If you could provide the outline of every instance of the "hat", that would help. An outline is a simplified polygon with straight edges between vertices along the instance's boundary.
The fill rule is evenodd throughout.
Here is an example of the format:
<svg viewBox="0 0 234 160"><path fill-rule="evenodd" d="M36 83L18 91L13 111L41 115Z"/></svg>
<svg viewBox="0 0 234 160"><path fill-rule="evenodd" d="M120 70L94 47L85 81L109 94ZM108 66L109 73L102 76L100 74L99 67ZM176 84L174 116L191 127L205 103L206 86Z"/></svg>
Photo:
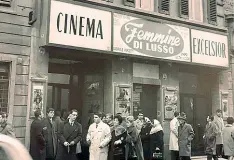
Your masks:
<svg viewBox="0 0 234 160"><path fill-rule="evenodd" d="M183 111L178 117L178 119L181 119L186 120L186 115Z"/></svg>
<svg viewBox="0 0 234 160"><path fill-rule="evenodd" d="M144 118L147 123L151 123L150 119L147 117Z"/></svg>
<svg viewBox="0 0 234 160"><path fill-rule="evenodd" d="M161 124L160 123L158 120L154 119L153 122L154 126L155 125Z"/></svg>
<svg viewBox="0 0 234 160"><path fill-rule="evenodd" d="M133 116L129 116L125 119L128 121L132 123L133 121L134 123L134 117Z"/></svg>

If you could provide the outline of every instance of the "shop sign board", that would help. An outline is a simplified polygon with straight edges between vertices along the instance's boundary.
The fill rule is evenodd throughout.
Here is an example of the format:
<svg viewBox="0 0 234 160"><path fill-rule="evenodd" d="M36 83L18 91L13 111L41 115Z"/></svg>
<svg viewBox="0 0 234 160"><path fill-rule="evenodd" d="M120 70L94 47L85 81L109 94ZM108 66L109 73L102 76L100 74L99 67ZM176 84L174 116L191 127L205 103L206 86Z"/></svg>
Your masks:
<svg viewBox="0 0 234 160"><path fill-rule="evenodd" d="M111 51L111 12L104 11L77 5L56 1L51 1L50 17L49 38L49 43L76 47L80 47L100 50L104 50Z"/></svg>
<svg viewBox="0 0 234 160"><path fill-rule="evenodd" d="M143 19L133 17L125 15L114 13L114 23L113 52L119 52L127 54L143 56L155 58L183 61L189 62L191 61L190 44L190 35L189 28L172 25L159 22L155 22Z"/></svg>
<svg viewBox="0 0 234 160"><path fill-rule="evenodd" d="M216 34L208 32L201 31L192 29L191 32L192 53L192 62L202 64L217 66L223 67L227 67L229 66L228 55L228 41L227 36L223 35Z"/></svg>

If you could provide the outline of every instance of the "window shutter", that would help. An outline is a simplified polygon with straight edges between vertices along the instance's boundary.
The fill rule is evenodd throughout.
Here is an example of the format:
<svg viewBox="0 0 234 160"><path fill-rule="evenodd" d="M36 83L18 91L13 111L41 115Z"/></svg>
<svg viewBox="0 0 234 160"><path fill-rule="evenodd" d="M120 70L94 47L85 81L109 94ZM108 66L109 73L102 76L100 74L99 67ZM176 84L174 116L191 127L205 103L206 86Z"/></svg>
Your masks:
<svg viewBox="0 0 234 160"><path fill-rule="evenodd" d="M189 14L189 0L180 0L180 16L184 18L188 18Z"/></svg>
<svg viewBox="0 0 234 160"><path fill-rule="evenodd" d="M170 2L170 0L160 0L159 3L160 1L159 8L160 13L169 14Z"/></svg>
<svg viewBox="0 0 234 160"><path fill-rule="evenodd" d="M217 4L216 0L208 0L208 20L210 24L216 25L217 23Z"/></svg>
<svg viewBox="0 0 234 160"><path fill-rule="evenodd" d="M135 0L123 0L125 6L134 7L135 7Z"/></svg>
<svg viewBox="0 0 234 160"><path fill-rule="evenodd" d="M0 0L0 5L5 6L6 6L10 7L11 5L11 0Z"/></svg>
<svg viewBox="0 0 234 160"><path fill-rule="evenodd" d="M148 11L154 11L154 0L136 0L135 3L136 1L135 6L137 8L142 9Z"/></svg>
<svg viewBox="0 0 234 160"><path fill-rule="evenodd" d="M202 1L204 0L189 0L189 19L195 21L199 22L203 22L203 3Z"/></svg>

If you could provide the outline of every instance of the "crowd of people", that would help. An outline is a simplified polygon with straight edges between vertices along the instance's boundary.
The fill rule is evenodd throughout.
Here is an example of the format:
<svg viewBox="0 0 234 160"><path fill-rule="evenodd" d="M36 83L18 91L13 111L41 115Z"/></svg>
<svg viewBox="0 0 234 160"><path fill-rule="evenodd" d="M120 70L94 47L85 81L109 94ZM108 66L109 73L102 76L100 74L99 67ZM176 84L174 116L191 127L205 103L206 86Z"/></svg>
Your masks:
<svg viewBox="0 0 234 160"><path fill-rule="evenodd" d="M89 149L88 158L90 160L159 160L164 158L164 134L163 129L159 121L156 119L151 120L140 113L135 121L133 116L124 117L120 114L113 115L111 114L104 114L100 112L94 113L92 122L89 127L87 135L82 140L82 125L77 121L78 111L74 109L67 114L64 111L61 115L59 111L56 111L52 108L48 108L46 118L40 110L36 110L34 114L35 118L31 124L30 135L30 149L29 151L33 160L87 160L83 157L79 157L82 155L82 144L87 144ZM222 112L219 108L214 116L211 115L207 117L207 124L203 135L205 152L207 155L207 160L218 160L219 157L223 157L229 160L233 160L234 152L234 121L233 117L228 117L226 125L224 123L222 116ZM186 114L184 113L174 112L174 117L170 123L170 132L169 149L171 152L171 160L191 160L191 144L195 134L191 125L186 122ZM0 115L0 133L14 137L15 135L12 126L7 123L8 114L2 112Z"/></svg>
<svg viewBox="0 0 234 160"><path fill-rule="evenodd" d="M82 140L82 125L77 121L78 111L76 110L71 110L67 117L62 116L52 108L48 108L46 119L40 110L35 111L35 120L31 123L30 138L30 153L33 159L34 160L77 160L82 152L81 143L85 143L89 145L89 160L140 160L163 159L163 150L164 146L163 137L163 129L159 121L153 118L152 123L149 118L145 117L140 113L136 121L133 116L123 117L119 114L114 116L110 114L104 114L100 112L93 114L93 122L89 127L87 135L85 140Z"/></svg>
<svg viewBox="0 0 234 160"><path fill-rule="evenodd" d="M205 152L207 156L207 160L218 160L218 158L226 158L229 160L233 160L234 152L234 124L233 126L234 121L233 117L227 117L227 123L225 126L222 116L222 110L218 109L215 116L211 115L207 117L207 123L204 132L204 137L203 135ZM179 114L178 112L174 112L174 117L170 123L170 129L171 131L170 136L170 140L169 149L171 153L172 160L191 160L191 142L193 139L195 134L191 125L186 123L186 114L184 113Z"/></svg>

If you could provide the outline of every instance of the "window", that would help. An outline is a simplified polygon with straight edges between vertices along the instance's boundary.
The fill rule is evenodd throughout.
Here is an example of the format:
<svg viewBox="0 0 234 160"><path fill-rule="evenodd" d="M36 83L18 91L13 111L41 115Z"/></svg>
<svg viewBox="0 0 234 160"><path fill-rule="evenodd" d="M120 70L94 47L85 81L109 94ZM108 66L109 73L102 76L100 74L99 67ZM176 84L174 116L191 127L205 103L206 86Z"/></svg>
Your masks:
<svg viewBox="0 0 234 160"><path fill-rule="evenodd" d="M216 25L217 23L217 5L216 0L208 0L208 22L211 24Z"/></svg>
<svg viewBox="0 0 234 160"><path fill-rule="evenodd" d="M18 0L0 0L0 10L1 12L10 13L16 13L16 5L17 7L16 1Z"/></svg>
<svg viewBox="0 0 234 160"><path fill-rule="evenodd" d="M2 6L6 6L10 7L11 5L11 1L13 0L0 0L0 5Z"/></svg>
<svg viewBox="0 0 234 160"><path fill-rule="evenodd" d="M135 0L123 0L125 6L134 7L135 7Z"/></svg>
<svg viewBox="0 0 234 160"><path fill-rule="evenodd" d="M165 14L171 14L169 13L170 5L170 0L160 0L159 3L159 12Z"/></svg>
<svg viewBox="0 0 234 160"><path fill-rule="evenodd" d="M148 11L154 11L154 0L136 0L136 8L142 9Z"/></svg>
<svg viewBox="0 0 234 160"><path fill-rule="evenodd" d="M8 112L8 98L9 82L9 69L7 64L0 64L0 112Z"/></svg>
<svg viewBox="0 0 234 160"><path fill-rule="evenodd" d="M189 19L193 21L202 22L203 22L203 0L189 0Z"/></svg>
<svg viewBox="0 0 234 160"><path fill-rule="evenodd" d="M180 0L180 4L179 2L180 6L180 16L184 18L188 18L189 16L189 0Z"/></svg>

